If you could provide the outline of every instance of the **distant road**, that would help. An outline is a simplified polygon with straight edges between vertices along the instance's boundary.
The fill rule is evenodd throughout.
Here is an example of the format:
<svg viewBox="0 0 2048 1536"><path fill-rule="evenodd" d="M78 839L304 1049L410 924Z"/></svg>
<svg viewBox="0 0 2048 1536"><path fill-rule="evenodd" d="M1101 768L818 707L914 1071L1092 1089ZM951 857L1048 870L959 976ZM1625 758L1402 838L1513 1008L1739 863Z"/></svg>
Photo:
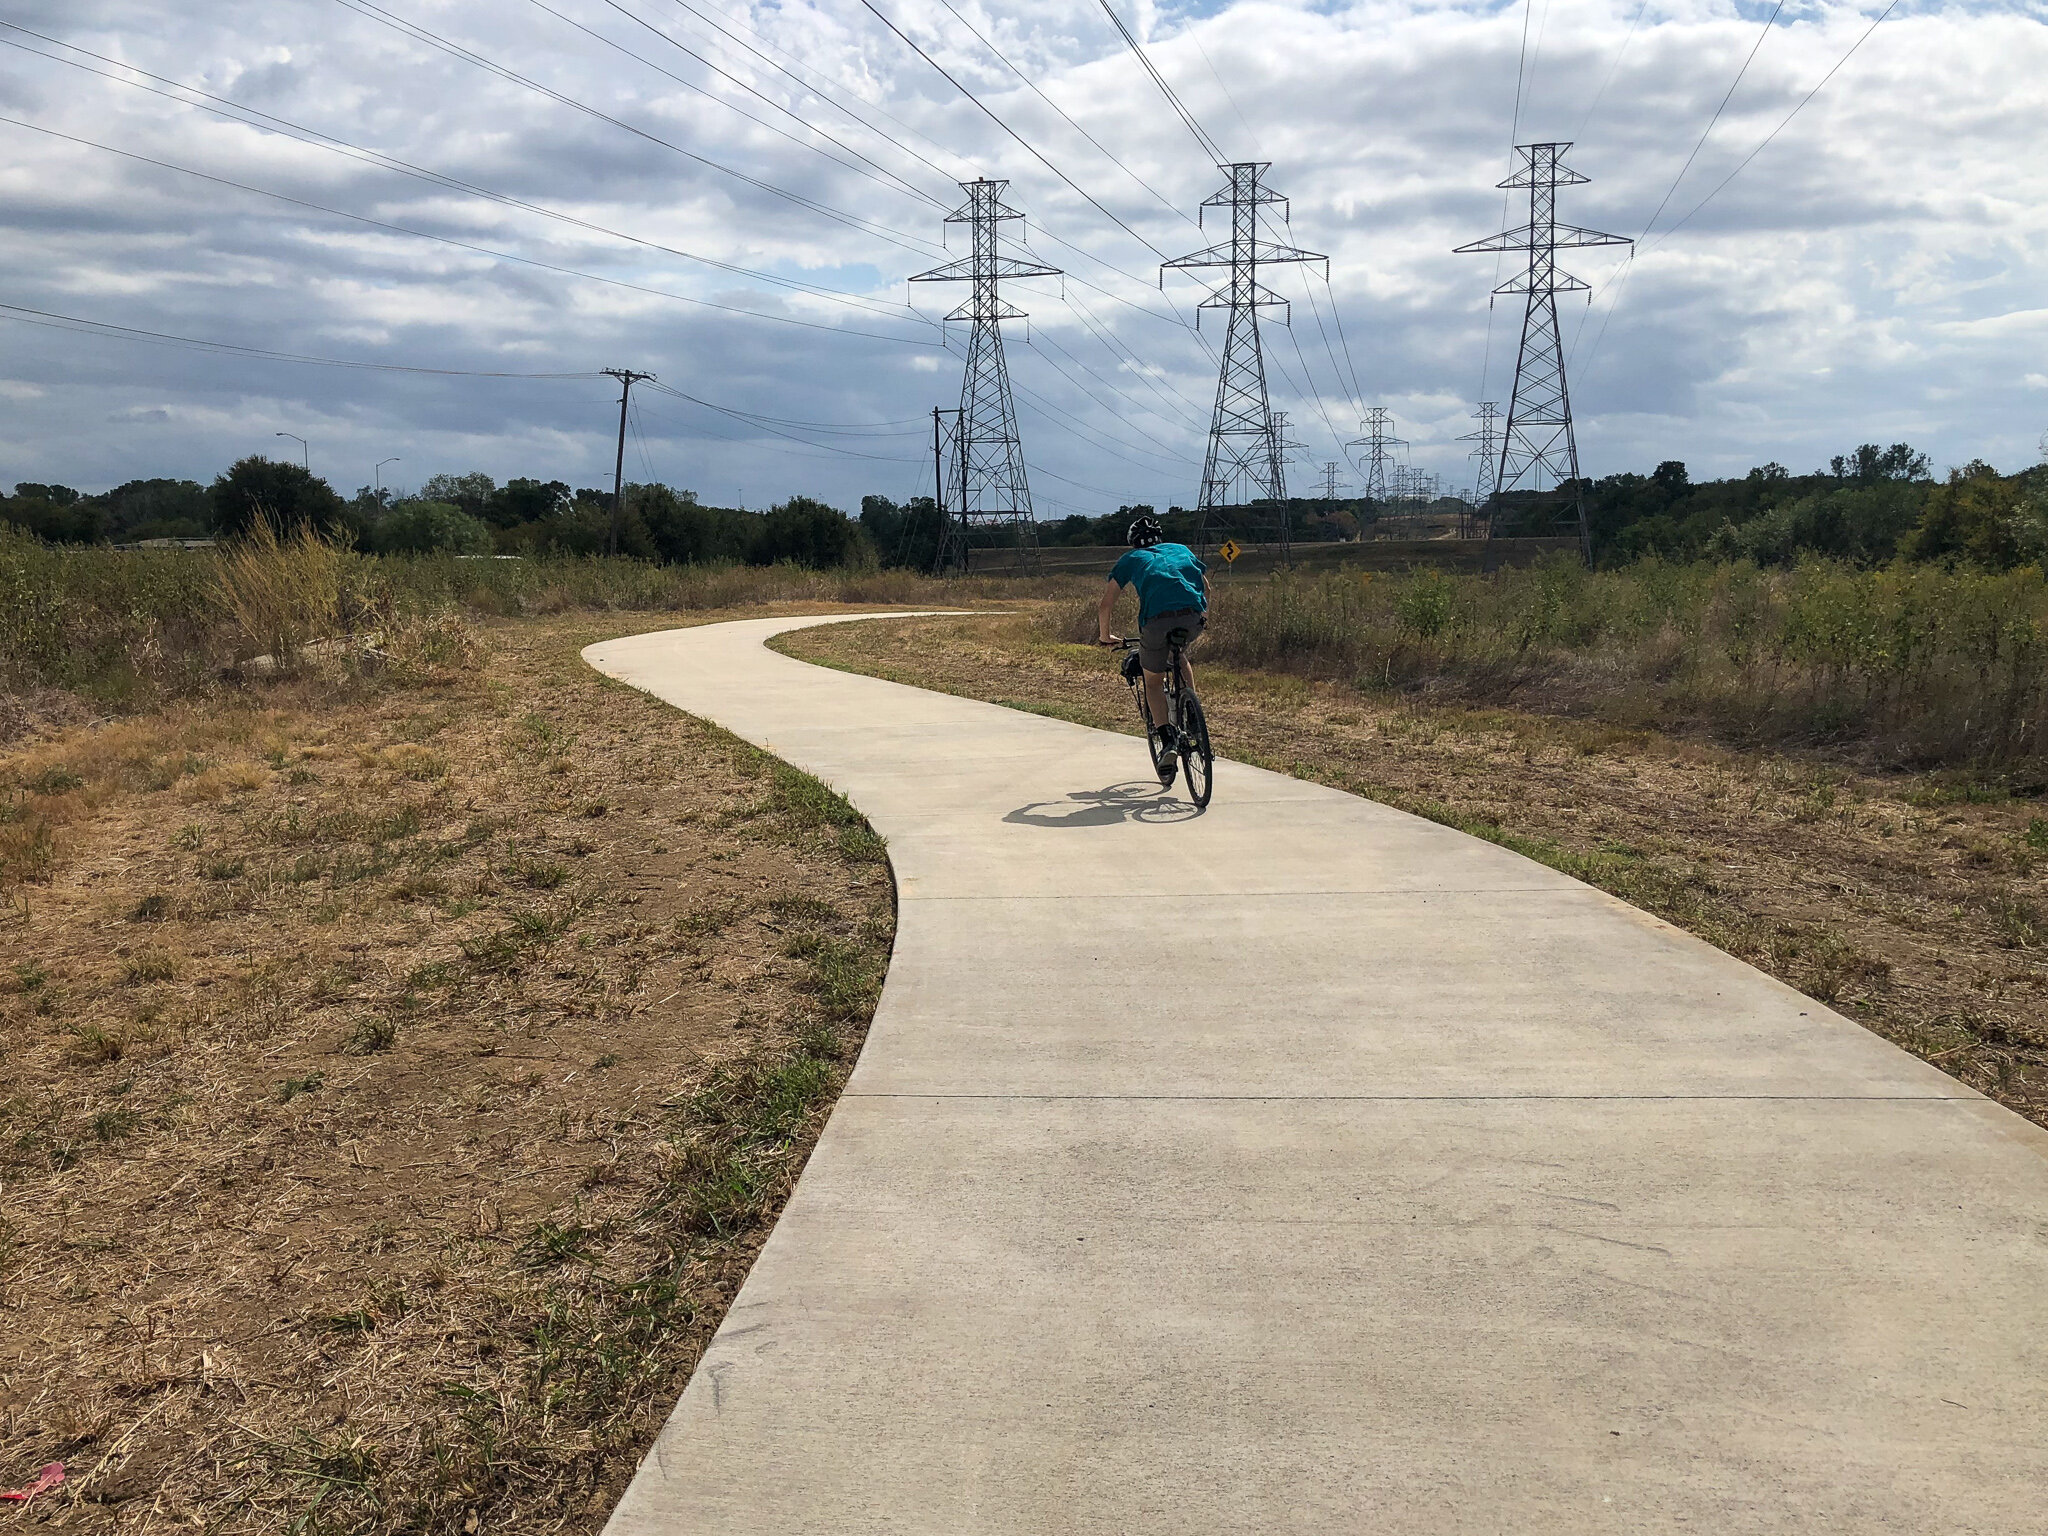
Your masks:
<svg viewBox="0 0 2048 1536"><path fill-rule="evenodd" d="M1490 844L1336 791L1221 761L1207 815L1157 792L1135 739L800 663L762 649L785 619L700 627L591 646L590 664L729 729L842 789L888 839L901 905L894 961L865 1051L779 1224L608 1529L610 1536L1274 1536L1584 1536L2040 1532L2048 1500L2048 1134L1792 990L1630 906Z"/></svg>

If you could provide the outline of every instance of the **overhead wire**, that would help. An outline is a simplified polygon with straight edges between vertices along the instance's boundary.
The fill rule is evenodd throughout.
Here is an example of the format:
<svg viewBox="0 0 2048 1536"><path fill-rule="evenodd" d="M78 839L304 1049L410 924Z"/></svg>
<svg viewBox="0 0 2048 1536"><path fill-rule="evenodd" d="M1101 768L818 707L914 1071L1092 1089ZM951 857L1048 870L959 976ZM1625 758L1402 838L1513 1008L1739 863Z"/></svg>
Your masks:
<svg viewBox="0 0 2048 1536"><path fill-rule="evenodd" d="M1751 48L1709 120L1705 128L1646 224L1638 242L1647 238L1659 217L1680 185L1724 113L1783 8L1784 0L1778 0Z"/></svg>
<svg viewBox="0 0 2048 1536"><path fill-rule="evenodd" d="M1509 139L1511 174L1522 111L1527 70L1529 33L1533 0L1524 0L1520 47L1518 53L1517 73ZM1496 308L1494 298L1489 296L1479 395L1482 400L1486 396L1490 377L1491 349ZM1503 187L1501 226L1506 227L1512 190ZM1505 253L1496 253L1494 291L1499 289Z"/></svg>
<svg viewBox="0 0 2048 1536"><path fill-rule="evenodd" d="M1590 101L1572 138L1576 140L1581 138L1619 72L1634 37L1647 10L1649 0L1640 0L1628 30L1606 74Z"/></svg>
<svg viewBox="0 0 2048 1536"><path fill-rule="evenodd" d="M1225 101L1244 129L1256 154L1263 158L1264 154L1262 142L1242 110L1200 39L1191 22L1184 34L1202 59L1205 66L1216 83Z"/></svg>
<svg viewBox="0 0 2048 1536"><path fill-rule="evenodd" d="M1285 327L1302 368L1307 387L1304 396L1313 403L1323 420L1341 457L1344 439L1335 427L1320 392L1316 389L1312 371L1306 359L1297 331L1290 323Z"/></svg>
<svg viewBox="0 0 2048 1536"><path fill-rule="evenodd" d="M1132 353L1101 328L1088 313L1063 293L1062 302L1088 335L1102 345L1115 361L1115 371L1121 373L1127 369L1146 384L1156 398L1171 409L1173 403ZM1134 406L1176 430L1189 430L1190 418L1177 414L1170 414L1112 384L1119 394ZM1198 410L1182 396L1182 403L1191 411Z"/></svg>
<svg viewBox="0 0 2048 1536"><path fill-rule="evenodd" d="M642 387L665 395L670 395L702 408L736 419L767 433L813 448L819 448L849 457L885 462L917 462L900 456L873 454L831 444L817 443L775 426L768 425L750 414L706 400L658 381L646 381Z"/></svg>
<svg viewBox="0 0 2048 1536"><path fill-rule="evenodd" d="M934 345L929 340L857 330L789 316L772 315L601 275L358 214L73 135L23 120L0 115L0 124L17 127L133 161L391 233L422 239L503 261L740 316L824 331L831 334L917 345Z"/></svg>
<svg viewBox="0 0 2048 1536"><path fill-rule="evenodd" d="M1882 23L1897 7L1901 0L1890 0L1886 7L1857 38L1843 55L1736 167L1681 218L1659 235L1655 243L1661 244L1687 223L1721 192L1777 137L1832 78L1842 69Z"/></svg>
<svg viewBox="0 0 2048 1536"><path fill-rule="evenodd" d="M1077 183L984 103L937 60L905 32L871 0L859 0L860 4L880 21L908 47L927 63L972 104L1071 189L1107 218L1162 260L1167 259L1161 250Z"/></svg>
<svg viewBox="0 0 2048 1536"><path fill-rule="evenodd" d="M1340 392L1348 390L1349 402L1362 413L1364 408L1354 382L1348 385L1345 374L1313 294L1313 275L1303 271L1304 291L1326 353L1330 361L1333 377ZM1332 295L1332 307L1334 315L1335 303Z"/></svg>
<svg viewBox="0 0 2048 1536"><path fill-rule="evenodd" d="M1107 0L1099 0L1102 9L1131 52L1154 83L1212 164L1220 165L1227 163L1227 156L1186 107L1178 95L1152 62L1134 34Z"/></svg>
<svg viewBox="0 0 2048 1536"><path fill-rule="evenodd" d="M1000 62L1043 102L1109 161L1171 212L1199 228L1199 223L1154 188L1070 115L983 33L949 0L940 0L941 4Z"/></svg>
<svg viewBox="0 0 2048 1536"><path fill-rule="evenodd" d="M895 138L837 99L831 88L805 78L730 31L724 24L708 15L692 0L670 0L677 8L690 14L725 40L742 49L849 118L940 175L958 181L957 171L947 171L921 152ZM846 92L863 106L902 129L905 134L921 140L934 151L973 173L968 161L876 103L870 102L850 89ZM766 48L774 50L799 68L815 74L804 61L737 17L723 13L726 21L755 37Z"/></svg>
<svg viewBox="0 0 2048 1536"><path fill-rule="evenodd" d="M1792 108L1725 177L1682 217L1658 236L1652 247L1661 246L1725 189L1804 109L1864 45L1877 29L1897 8L1900 0L1889 0L1883 11L1859 34L1849 47ZM1633 269L1638 247L1632 245L1619 277L1610 281L1613 294L1584 366L1589 371L1599 353L1612 318Z"/></svg>
<svg viewBox="0 0 2048 1536"><path fill-rule="evenodd" d="M858 231L918 252L930 252L930 242L766 181L688 149L668 139L558 91L367 0L333 0L342 7L530 91L763 192Z"/></svg>
<svg viewBox="0 0 2048 1536"><path fill-rule="evenodd" d="M324 150L439 187L534 214L594 233L782 288L843 301L883 315L899 315L904 308L837 289L744 266L641 237L398 158L283 117L272 114L2 20L0 25L114 67L103 69L31 47L12 38L0 37L1 44L229 121L268 130ZM124 70L144 78L135 80L115 71ZM192 101L174 91L202 98Z"/></svg>
<svg viewBox="0 0 2048 1536"><path fill-rule="evenodd" d="M597 370L537 372L461 369L330 358L166 333L0 302L0 317L48 328L179 347L280 362L356 370L445 377L534 380L594 379L603 376Z"/></svg>
<svg viewBox="0 0 2048 1536"><path fill-rule="evenodd" d="M1119 359L1119 366L1128 366L1132 373L1164 403L1171 408L1173 400L1200 418L1204 409L1182 395L1169 381L1157 378L1131 350L1115 337L1115 333L1096 316L1063 285L1060 300L1081 322L1083 327ZM1163 420L1175 420L1170 416L1161 416Z"/></svg>
<svg viewBox="0 0 2048 1536"><path fill-rule="evenodd" d="M867 172L827 154L826 158L941 209L946 205L941 199L907 181L728 71L613 0L599 0L604 5L807 129L871 168ZM530 4L601 43L754 122L807 149L824 155L823 151L743 111L733 103L669 71L540 0L529 0Z"/></svg>
<svg viewBox="0 0 2048 1536"><path fill-rule="evenodd" d="M1098 395L1070 373L1054 356L1038 349L1042 347L1050 347L1075 367L1104 383L1087 365L1046 338L1040 337L1030 344L1031 348L1056 372L1093 404L1106 410L1123 425L1139 433L1158 446L1156 450L1111 435L1106 428L1087 423L1088 429L1130 450L1178 467L1189 457L1185 452L1174 452L1169 445L1120 413L1115 406Z"/></svg>
<svg viewBox="0 0 2048 1536"><path fill-rule="evenodd" d="M770 434L800 445L798 449L776 448L778 456L788 458L807 458L828 462L851 457L877 462L922 463L921 459L906 458L859 453L828 444L819 444L790 434L777 432ZM744 445L753 440L745 436L719 431L707 424L698 424L685 428L691 431L702 432L719 440ZM730 410L684 395L685 400L715 412L730 415ZM802 447L820 450L816 452L802 452ZM665 394L678 392L662 390Z"/></svg>

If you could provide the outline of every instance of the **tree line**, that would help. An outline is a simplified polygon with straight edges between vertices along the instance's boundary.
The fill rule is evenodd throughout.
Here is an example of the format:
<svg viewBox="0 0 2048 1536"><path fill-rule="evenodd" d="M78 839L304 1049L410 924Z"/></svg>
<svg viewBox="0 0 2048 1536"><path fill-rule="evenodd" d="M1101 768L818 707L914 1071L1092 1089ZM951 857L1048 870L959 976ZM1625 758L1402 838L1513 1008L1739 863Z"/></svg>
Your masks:
<svg viewBox="0 0 2048 1536"><path fill-rule="evenodd" d="M95 496L56 484L24 483L0 503L0 520L61 543L137 543L154 539L233 538L265 518L282 531L307 526L372 553L543 554L598 555L609 548L614 517L610 490L573 489L563 481L516 478L501 486L485 473L436 475L410 496L364 487L349 499L298 464L255 456L238 461L209 485L187 480L137 480ZM691 492L656 483L626 486L617 547L625 556L663 563L733 562L765 565L788 562L822 569L874 563L878 557L862 525L822 502L799 496L764 511L705 506Z"/></svg>
<svg viewBox="0 0 2048 1536"><path fill-rule="evenodd" d="M1694 482L1682 461L1581 481L1597 564L1620 566L1648 556L1786 565L1811 555L1876 566L1898 559L2003 568L2048 564L2048 464L2005 476L1978 460L1936 478L1927 454L1898 443L1862 445L1809 475L1768 463L1741 476ZM435 475L412 496L364 488L348 499L298 464L256 456L240 460L208 485L177 479L136 480L94 496L57 484L23 483L0 502L0 518L52 542L79 544L236 536L264 516L283 529L309 525L373 553L601 555L610 545L612 493L523 477L500 484L484 473ZM763 511L703 505L691 491L651 482L626 486L619 536L621 554L659 563L794 563L819 569L877 564L929 570L938 556L943 521L932 498L863 497L858 518L801 495ZM1230 511L1238 536L1272 537L1284 515L1297 542L1345 540L1366 536L1378 521L1415 506L1294 498ZM1120 546L1130 518L1156 509L1135 503L1101 516L1073 515L1036 525L1042 545ZM1196 514L1175 505L1159 515L1169 538L1194 538ZM1510 500L1497 517L1498 533L1550 531L1516 524L1525 511ZM1425 510L1438 513L1465 510L1464 502L1444 497Z"/></svg>
<svg viewBox="0 0 2048 1536"><path fill-rule="evenodd" d="M1681 461L1666 461L1649 474L1624 473L1582 482L1596 560L1603 565L1622 565L1652 554L1670 560L1748 560L1764 566L1792 564L1805 555L1879 566L1897 559L2008 569L2027 564L2048 566L2048 464L2003 476L1983 460L1973 461L1936 479L1927 455L1898 442L1887 447L1866 443L1810 474L1796 475L1777 462L1753 468L1745 476L1694 482Z"/></svg>

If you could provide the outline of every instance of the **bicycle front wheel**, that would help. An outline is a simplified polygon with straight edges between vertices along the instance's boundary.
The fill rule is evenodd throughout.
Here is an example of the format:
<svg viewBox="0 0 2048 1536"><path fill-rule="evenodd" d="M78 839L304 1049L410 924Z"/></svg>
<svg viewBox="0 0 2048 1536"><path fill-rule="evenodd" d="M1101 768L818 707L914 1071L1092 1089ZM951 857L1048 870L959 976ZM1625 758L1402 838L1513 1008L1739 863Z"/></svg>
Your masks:
<svg viewBox="0 0 2048 1536"><path fill-rule="evenodd" d="M1213 752L1202 706L1191 691L1181 696L1180 753L1188 793L1197 807L1206 807L1210 802L1212 787Z"/></svg>

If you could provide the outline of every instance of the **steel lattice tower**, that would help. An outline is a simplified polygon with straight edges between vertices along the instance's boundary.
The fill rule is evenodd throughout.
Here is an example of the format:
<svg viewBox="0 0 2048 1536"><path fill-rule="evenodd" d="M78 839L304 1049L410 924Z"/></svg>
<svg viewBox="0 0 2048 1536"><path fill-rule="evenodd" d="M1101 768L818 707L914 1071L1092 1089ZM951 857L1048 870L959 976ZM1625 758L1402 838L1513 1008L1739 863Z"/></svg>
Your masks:
<svg viewBox="0 0 2048 1536"><path fill-rule="evenodd" d="M1481 401L1474 418L1481 424L1478 430L1460 437L1457 441L1472 441L1479 445L1469 456L1475 463L1475 476L1471 504L1473 511L1461 517L1461 537L1476 537L1476 517L1479 509L1484 508L1492 497L1496 478L1500 410L1497 402Z"/></svg>
<svg viewBox="0 0 2048 1536"><path fill-rule="evenodd" d="M1198 507L1198 540L1205 549L1211 515L1223 507L1262 501L1279 503L1282 542L1288 542L1283 443L1269 404L1257 312L1264 307L1288 308L1288 302L1258 281L1259 266L1321 261L1328 265L1324 255L1260 238L1259 209L1287 201L1262 183L1270 161L1219 164L1229 179L1225 187L1202 202L1201 217L1212 207L1231 210L1231 239L1161 265L1161 283L1167 271L1227 268L1229 279L1200 303L1201 310L1226 309L1229 317Z"/></svg>
<svg viewBox="0 0 2048 1536"><path fill-rule="evenodd" d="M1386 407L1374 406L1369 409L1367 417L1361 421L1361 437L1346 444L1348 448L1364 448L1359 465L1365 477L1364 495L1378 506L1389 498L1389 466L1399 469L1395 449L1406 446L1406 441L1391 435L1392 416Z"/></svg>
<svg viewBox="0 0 2048 1536"><path fill-rule="evenodd" d="M1035 526L1012 394L1002 344L1001 321L1027 314L1000 297L1002 279L1059 275L1060 269L999 254L999 224L1024 217L1002 200L1008 181L980 179L960 184L969 200L945 222L972 226L972 255L911 277L912 282L969 281L970 297L944 318L972 322L953 454L956 468L945 516L949 527L941 541L942 563L956 551L960 566L965 567L969 542L975 530L1013 531L1020 563L1031 564L1036 550Z"/></svg>
<svg viewBox="0 0 2048 1536"><path fill-rule="evenodd" d="M1457 248L1458 253L1528 252L1527 268L1495 289L1496 295L1523 294L1526 302L1512 397L1501 442L1499 466L1487 507L1489 539L1500 521L1504 497L1518 495L1517 509L1532 512L1539 527L1546 510L1554 527L1566 528L1579 539L1583 557L1591 557L1556 303L1558 292L1587 291L1589 285L1556 267L1556 250L1632 244L1630 238L1557 223L1555 211L1557 188L1590 181L1561 163L1569 142L1546 142L1515 146L1521 163L1499 187L1528 189L1530 213L1526 224Z"/></svg>
<svg viewBox="0 0 2048 1536"><path fill-rule="evenodd" d="M1326 461L1323 467L1323 479L1321 500L1333 502L1339 499L1339 476L1340 466L1337 461Z"/></svg>

